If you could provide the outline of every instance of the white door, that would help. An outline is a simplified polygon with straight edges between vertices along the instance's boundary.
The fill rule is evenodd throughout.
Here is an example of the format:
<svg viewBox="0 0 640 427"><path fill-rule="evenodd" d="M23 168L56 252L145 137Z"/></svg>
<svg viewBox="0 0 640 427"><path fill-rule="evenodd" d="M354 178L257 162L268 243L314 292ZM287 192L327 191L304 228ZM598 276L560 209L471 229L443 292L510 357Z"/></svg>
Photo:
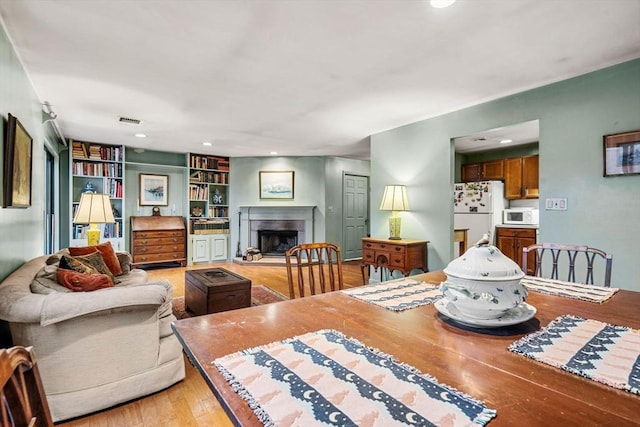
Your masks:
<svg viewBox="0 0 640 427"><path fill-rule="evenodd" d="M342 254L344 260L362 258L362 237L367 237L369 232L368 205L368 177L364 176L345 174L343 182L343 237Z"/></svg>

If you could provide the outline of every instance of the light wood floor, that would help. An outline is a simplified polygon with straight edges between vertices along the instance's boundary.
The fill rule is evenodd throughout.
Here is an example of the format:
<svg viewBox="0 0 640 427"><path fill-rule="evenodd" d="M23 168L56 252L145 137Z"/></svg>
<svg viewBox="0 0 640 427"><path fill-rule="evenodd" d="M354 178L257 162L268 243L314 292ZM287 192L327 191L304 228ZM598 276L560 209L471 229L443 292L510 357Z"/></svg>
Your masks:
<svg viewBox="0 0 640 427"><path fill-rule="evenodd" d="M63 422L55 425L67 427L153 427L164 426L187 427L191 426L222 427L232 426L231 422L198 372L185 358L186 376L184 380L165 390L143 398L103 411L67 422ZM242 265L231 263L218 263L184 268L147 269L149 280L164 279L169 280L174 286L174 297L184 295L184 272L188 269L222 267L252 280L252 285L265 285L288 297L286 270L285 266L266 266ZM363 285L359 261L343 262L343 274L345 288Z"/></svg>

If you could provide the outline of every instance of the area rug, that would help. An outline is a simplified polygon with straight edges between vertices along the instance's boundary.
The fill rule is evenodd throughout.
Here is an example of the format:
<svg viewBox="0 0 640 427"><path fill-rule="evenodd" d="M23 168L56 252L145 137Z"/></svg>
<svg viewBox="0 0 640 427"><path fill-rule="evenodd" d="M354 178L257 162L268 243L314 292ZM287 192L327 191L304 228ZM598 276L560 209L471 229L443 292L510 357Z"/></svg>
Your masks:
<svg viewBox="0 0 640 427"><path fill-rule="evenodd" d="M441 298L442 296L438 285L430 284L407 278L402 278L396 280L344 290L342 292L350 296L366 302L374 304L393 311L400 311L424 305L430 304Z"/></svg>
<svg viewBox="0 0 640 427"><path fill-rule="evenodd" d="M598 303L602 303L612 297L619 289L617 288L612 288L568 282L557 280L530 276L526 276L520 281L528 290L543 293Z"/></svg>
<svg viewBox="0 0 640 427"><path fill-rule="evenodd" d="M283 301L288 299L287 297L263 285L256 285L251 287L251 305L255 306ZM186 310L184 296L180 296L172 299L173 313L177 319L181 319L194 316L194 314Z"/></svg>
<svg viewBox="0 0 640 427"><path fill-rule="evenodd" d="M640 331L628 327L611 325L598 321L564 314L551 322L546 328L522 338L508 347L511 351L564 370L635 394L640 394Z"/></svg>
<svg viewBox="0 0 640 427"><path fill-rule="evenodd" d="M450 387L439 383L434 378L421 373L415 368L397 361L391 356L369 347L334 330L320 330L263 346L231 354L214 360L213 363L239 395L246 400L264 426L359 426L382 427L397 425L410 425L483 426L496 415L496 411L488 408L481 402Z"/></svg>

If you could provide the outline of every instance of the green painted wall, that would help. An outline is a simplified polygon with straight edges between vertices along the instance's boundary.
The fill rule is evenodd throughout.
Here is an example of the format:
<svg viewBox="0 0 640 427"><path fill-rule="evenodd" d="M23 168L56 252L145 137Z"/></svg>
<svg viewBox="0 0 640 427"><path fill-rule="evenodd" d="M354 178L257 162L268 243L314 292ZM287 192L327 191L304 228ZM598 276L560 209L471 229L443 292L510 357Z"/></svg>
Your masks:
<svg viewBox="0 0 640 427"><path fill-rule="evenodd" d="M640 290L640 269L638 244L640 237L638 222L640 207L640 175L603 178L603 135L640 129L640 60L635 60L581 76L377 134L372 136L371 176L372 200L378 200L385 185L395 181L407 184L412 211L403 213L403 236L409 238L425 238L429 240L429 269L444 268L453 256L452 231L453 223L451 188L455 174L452 138L536 119L540 120L540 198L567 197L568 211L540 211L540 241L588 244L609 251L614 257L612 286ZM380 236L386 233L386 214L372 208L372 234Z"/></svg>
<svg viewBox="0 0 640 427"><path fill-rule="evenodd" d="M42 123L42 105L35 92L2 27L0 27L0 114L2 121L0 128L0 141L4 149L6 127L8 112L17 117L33 139L31 184L32 188L32 207L22 209L12 208L0 208L0 277L0 281L27 260L42 254L44 250L44 240L42 232L44 228L43 216L44 172L44 141L46 130ZM0 176L4 175L4 152L0 149Z"/></svg>

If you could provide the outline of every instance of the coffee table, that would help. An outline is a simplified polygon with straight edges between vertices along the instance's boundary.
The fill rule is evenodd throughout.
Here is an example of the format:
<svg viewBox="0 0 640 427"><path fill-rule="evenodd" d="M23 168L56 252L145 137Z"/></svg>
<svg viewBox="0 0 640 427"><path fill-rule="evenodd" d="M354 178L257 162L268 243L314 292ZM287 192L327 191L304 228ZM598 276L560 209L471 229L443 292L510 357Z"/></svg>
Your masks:
<svg viewBox="0 0 640 427"><path fill-rule="evenodd" d="M196 315L201 315L247 307L251 306L251 280L222 268L212 268L210 269L189 270L185 271L185 308Z"/></svg>

